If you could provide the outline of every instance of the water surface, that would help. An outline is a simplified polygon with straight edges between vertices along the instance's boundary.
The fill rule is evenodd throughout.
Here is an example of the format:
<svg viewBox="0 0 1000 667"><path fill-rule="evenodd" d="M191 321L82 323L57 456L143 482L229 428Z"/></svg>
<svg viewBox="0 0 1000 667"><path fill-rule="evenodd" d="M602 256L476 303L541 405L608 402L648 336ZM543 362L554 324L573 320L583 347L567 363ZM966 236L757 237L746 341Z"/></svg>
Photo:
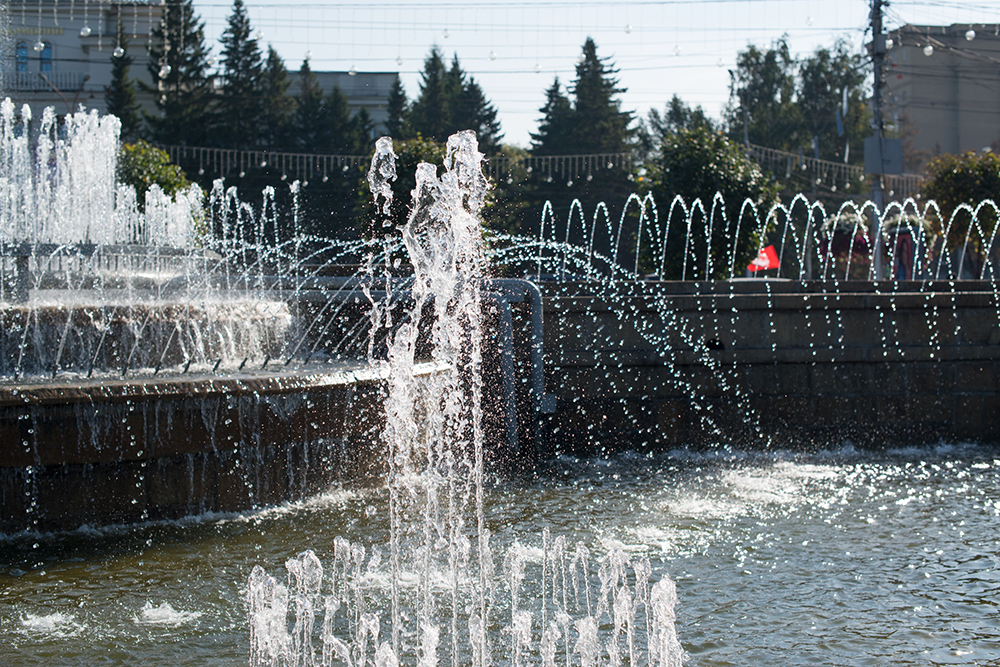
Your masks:
<svg viewBox="0 0 1000 667"><path fill-rule="evenodd" d="M610 460L555 459L531 477L499 480L488 489L486 522L493 534L494 552L501 555L509 544L540 545L543 530L586 545L596 555L617 548L652 561L653 581L668 573L676 582L679 599L677 629L691 665L999 665L1000 640L1000 450L973 446L942 446L874 454L845 450L811 455L677 451L659 456L624 455ZM284 561L309 548L329 564L336 536L380 548L388 542L387 493L381 489L363 491L334 490L312 501L245 515L205 516L189 521L43 535L0 537L0 665L246 665L249 643L244 596L251 567L258 564L282 580ZM494 619L496 655L504 655L504 618Z"/></svg>

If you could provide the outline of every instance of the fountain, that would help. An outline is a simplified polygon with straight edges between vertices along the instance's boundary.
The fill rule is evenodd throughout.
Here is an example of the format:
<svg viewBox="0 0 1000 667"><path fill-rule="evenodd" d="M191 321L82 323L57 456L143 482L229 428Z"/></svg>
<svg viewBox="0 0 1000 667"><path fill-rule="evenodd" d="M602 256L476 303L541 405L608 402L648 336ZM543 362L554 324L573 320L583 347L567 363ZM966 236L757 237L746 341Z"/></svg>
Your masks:
<svg viewBox="0 0 1000 667"><path fill-rule="evenodd" d="M546 218L541 240L493 239L487 254L474 223L483 183L473 140L454 137L443 177L422 167L414 213L402 235L416 275L399 280L392 264L400 248L390 233L370 246L321 246L312 239L270 240L271 224L219 188L210 209L222 234L172 256L166 241L105 261L105 245L55 238L42 254L11 254L4 273L31 277L3 298L22 311L20 339L46 341L5 368L5 404L21 455L3 493L4 516L40 519L0 537L0 633L20 664L104 659L271 664L679 664L683 649L694 664L855 662L876 655L895 663L921 655L934 662L982 662L995 652L996 528L1000 474L996 449L968 441L996 441L997 293L990 271L965 281L962 253L925 262L931 244L901 209L895 230L912 229L911 260L897 262L920 281L854 280L831 259L850 210L829 215L809 205L804 227L790 205L777 239L784 278L741 280L726 251L730 280L711 282L708 256L688 256L686 282L646 280L668 224L690 224L692 214L720 215L716 206L674 204L661 221L651 200L631 199L643 230L631 240L608 223L610 257L593 253L599 222L557 232ZM46 532L41 510L59 490L83 488L103 469L115 470L97 494L125 508L96 526ZM261 309L269 331L204 349L193 344L225 316L212 313L215 289ZM81 442L101 457L57 478L42 453L82 455ZM486 265L504 265L508 274L555 276L531 289L480 278ZM529 470L502 475L484 464L498 443ZM156 458L145 452L165 434L181 432L191 449ZM366 258L368 275L339 278L327 269L345 256ZM392 177L387 145L377 151L372 192ZM369 488L349 483L383 460L388 474ZM95 491L64 497L50 517L69 515ZM146 397L171 393L184 410L167 414ZM37 297L85 293L92 303L42 303ZM130 321L121 295L149 296ZM234 504L203 500L205 489L226 490ZM113 262L135 266L125 279L104 269ZM111 419L95 430L88 404ZM473 334L485 313L489 345ZM507 424L511 404L531 418ZM175 493L155 511L142 502ZM38 406L59 401L61 413L43 413ZM364 362L340 372L344 357Z"/></svg>

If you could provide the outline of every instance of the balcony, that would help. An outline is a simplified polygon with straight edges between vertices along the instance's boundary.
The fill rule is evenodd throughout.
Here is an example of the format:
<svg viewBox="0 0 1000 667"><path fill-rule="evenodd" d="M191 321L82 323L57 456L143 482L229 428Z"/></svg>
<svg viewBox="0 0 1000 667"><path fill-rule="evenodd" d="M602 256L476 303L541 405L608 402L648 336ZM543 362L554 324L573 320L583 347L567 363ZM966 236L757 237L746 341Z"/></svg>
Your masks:
<svg viewBox="0 0 1000 667"><path fill-rule="evenodd" d="M0 89L6 93L43 92L51 92L52 88L39 74L43 74L53 86L63 93L73 93L81 88L87 75L84 71L52 71L41 73L37 71L29 72L6 72L0 73Z"/></svg>

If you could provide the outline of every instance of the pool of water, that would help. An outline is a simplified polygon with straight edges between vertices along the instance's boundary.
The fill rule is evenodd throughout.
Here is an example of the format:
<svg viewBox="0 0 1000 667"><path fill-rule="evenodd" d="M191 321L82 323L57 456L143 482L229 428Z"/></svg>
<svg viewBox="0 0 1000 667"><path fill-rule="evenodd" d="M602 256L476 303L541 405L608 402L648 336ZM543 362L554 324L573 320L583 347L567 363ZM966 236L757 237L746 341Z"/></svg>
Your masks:
<svg viewBox="0 0 1000 667"><path fill-rule="evenodd" d="M616 549L651 562L653 582L668 573L678 586L677 631L690 665L997 665L1000 648L1000 449L971 446L942 446L871 454L848 449L817 454L676 451L652 457L625 455L609 460L557 459L533 476L497 480L487 489L486 518L497 555L514 542L540 546L544 529L599 554ZM246 665L248 660L247 581L254 564L283 580L285 560L312 548L324 564L331 561L337 536L374 547L388 543L387 491L375 490L336 490L308 502L245 515L205 516L190 521L55 534L0 536L0 665ZM497 658L505 654L504 618L493 619ZM529 576L522 596L533 594Z"/></svg>

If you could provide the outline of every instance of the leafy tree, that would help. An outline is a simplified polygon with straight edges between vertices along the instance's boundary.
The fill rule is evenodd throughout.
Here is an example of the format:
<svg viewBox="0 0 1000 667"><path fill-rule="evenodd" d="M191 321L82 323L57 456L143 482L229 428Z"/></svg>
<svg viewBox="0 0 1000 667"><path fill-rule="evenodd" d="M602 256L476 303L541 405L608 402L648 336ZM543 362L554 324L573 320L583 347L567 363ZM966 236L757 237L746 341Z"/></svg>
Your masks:
<svg viewBox="0 0 1000 667"><path fill-rule="evenodd" d="M259 145L262 129L260 124L263 113L264 64L257 40L253 37L250 21L242 0L234 0L233 9L221 38L223 67L221 93L218 97L216 106L220 139L227 148L248 149Z"/></svg>
<svg viewBox="0 0 1000 667"><path fill-rule="evenodd" d="M795 100L795 64L785 39L779 39L769 50L762 51L752 44L738 56L736 69L731 71L730 102L725 114L730 137L741 142L745 136L751 143L781 150L794 151L803 143L802 120L801 111Z"/></svg>
<svg viewBox="0 0 1000 667"><path fill-rule="evenodd" d="M863 141L870 133L869 116L862 86L865 81L861 54L850 54L844 41L839 41L833 49L819 48L799 65L799 84L796 97L803 121L803 134L816 141L816 147L821 159L836 161L844 161L846 146L851 145L855 149L847 153L848 161L859 164L863 158ZM845 99L847 103L846 114L843 108Z"/></svg>
<svg viewBox="0 0 1000 667"><path fill-rule="evenodd" d="M997 223L996 209L990 205L981 206L975 218L964 205L974 210L986 199L1000 204L1000 156L992 152L979 154L970 151L958 155L948 154L933 159L926 166L927 180L923 189L927 198L937 203L941 213L940 219L935 215L931 221L933 231L943 238L945 248L949 250L961 248L969 237L965 263L975 277L979 276L983 263L988 256L996 256L998 243L995 239L990 246Z"/></svg>
<svg viewBox="0 0 1000 667"><path fill-rule="evenodd" d="M396 164L397 179L391 183L393 198L390 210L390 219L397 233L406 224L411 204L411 194L416 186L416 167L422 162L442 166L446 151L446 145L426 138L418 137L410 140L393 140L393 148L397 157ZM366 179L362 181L362 185L359 189L359 212L356 217L362 236L369 238L381 237L384 232L381 226L382 215L376 212L371 200L371 193Z"/></svg>
<svg viewBox="0 0 1000 667"><path fill-rule="evenodd" d="M398 74L394 78L387 102L387 111L386 130L389 136L395 139L405 139L411 137L409 118L409 104L400 78Z"/></svg>
<svg viewBox="0 0 1000 667"><path fill-rule="evenodd" d="M167 194L172 196L191 185L180 167L170 162L169 155L164 151L155 147L140 139L133 143L123 143L120 149L117 170L118 181L134 187L140 209L144 205L145 195L151 185L156 184Z"/></svg>
<svg viewBox="0 0 1000 667"><path fill-rule="evenodd" d="M693 108L689 107L682 99L675 94L668 103L663 114L656 109L650 109L645 122L640 127L638 131L640 145L643 155L651 157L658 153L663 142L669 136L683 129L692 129L696 127L703 127L711 131L715 131L715 125L700 106Z"/></svg>
<svg viewBox="0 0 1000 667"><path fill-rule="evenodd" d="M130 76L130 69L133 59L128 53L129 42L127 33L124 29L120 19L117 28L117 35L118 47L123 50L120 56L112 55L112 76L110 84L105 89L105 104L108 113L117 116L121 123L121 139L128 141L136 139L142 130L141 112L137 97L136 87Z"/></svg>
<svg viewBox="0 0 1000 667"><path fill-rule="evenodd" d="M650 167L647 182L659 206L660 228L666 227L670 205L676 195L680 195L690 208L696 199L701 199L705 213L694 212L689 236L685 218L679 215L670 216L666 247L666 259L661 277L665 279L684 279L728 278L735 244L735 268L738 275L757 252L759 239L754 236L755 222L751 216L738 219L744 200L754 202L763 216L777 199L777 186L766 177L758 166L746 156L740 145L704 126L677 129L665 138L660 155ZM709 236L710 214L716 192L723 196L725 208L713 217ZM658 270L659 257L648 256L647 269ZM708 273L706 277L706 257L708 261ZM685 267L685 251L688 259Z"/></svg>
<svg viewBox="0 0 1000 667"><path fill-rule="evenodd" d="M273 47L269 46L262 78L261 141L264 146L277 150L286 150L293 147L291 121L295 106L295 101L289 93L291 81L283 61Z"/></svg>
<svg viewBox="0 0 1000 667"><path fill-rule="evenodd" d="M632 112L621 112L621 103L617 96L626 91L619 87L614 75L618 71L596 55L596 43L589 37L583 47L583 58L576 68L576 80L572 89L575 99L573 119L573 130L576 153L616 153L630 151L635 131L629 127L633 119Z"/></svg>
<svg viewBox="0 0 1000 667"><path fill-rule="evenodd" d="M153 26L148 68L153 85L140 81L140 87L153 95L159 114L145 116L153 138L160 143L200 146L213 145L210 139L214 137L210 123L214 81L208 73L208 53L204 41L204 26L194 11L193 0L167 0L163 6L163 17L160 23Z"/></svg>
<svg viewBox="0 0 1000 667"><path fill-rule="evenodd" d="M565 155L573 153L575 147L572 141L572 118L573 110L570 100L563 93L558 77L554 78L553 84L546 90L546 102L540 110L542 117L539 122L538 131L530 134L532 141L532 153L539 156L550 155Z"/></svg>

